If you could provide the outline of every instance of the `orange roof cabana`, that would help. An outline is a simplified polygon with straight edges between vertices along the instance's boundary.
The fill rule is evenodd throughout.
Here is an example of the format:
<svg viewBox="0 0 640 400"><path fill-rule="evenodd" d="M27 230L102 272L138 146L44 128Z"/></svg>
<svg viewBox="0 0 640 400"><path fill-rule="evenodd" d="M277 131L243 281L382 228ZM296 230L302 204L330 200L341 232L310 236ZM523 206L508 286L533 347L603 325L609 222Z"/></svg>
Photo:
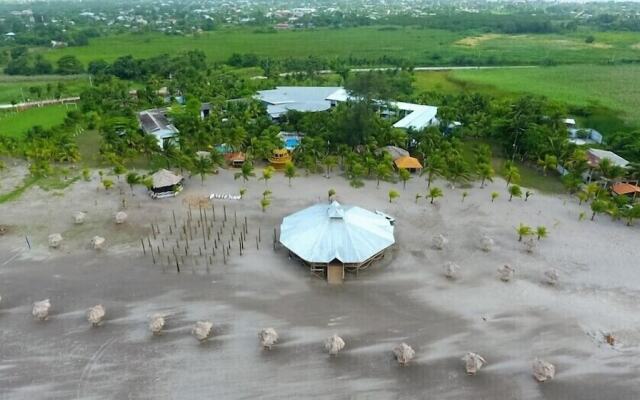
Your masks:
<svg viewBox="0 0 640 400"><path fill-rule="evenodd" d="M244 162L245 162L246 158L245 154L241 152L231 152L233 153L228 153L224 155L224 157L228 164L232 165L234 167L241 167Z"/></svg>
<svg viewBox="0 0 640 400"><path fill-rule="evenodd" d="M613 183L612 190L613 192L618 195L629 195L629 194L633 195L640 194L640 187L637 186L632 184L619 182L614 184Z"/></svg>
<svg viewBox="0 0 640 400"><path fill-rule="evenodd" d="M400 168L410 170L418 170L423 168L421 164L416 158L408 156L404 156L396 159L394 162L397 168Z"/></svg>

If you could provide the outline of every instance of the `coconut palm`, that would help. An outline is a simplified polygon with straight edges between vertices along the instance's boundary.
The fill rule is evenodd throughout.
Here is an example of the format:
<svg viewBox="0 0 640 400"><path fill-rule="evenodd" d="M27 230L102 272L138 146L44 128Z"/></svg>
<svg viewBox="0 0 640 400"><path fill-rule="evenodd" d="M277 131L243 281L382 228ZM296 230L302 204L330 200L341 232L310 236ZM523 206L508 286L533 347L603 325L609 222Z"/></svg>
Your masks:
<svg viewBox="0 0 640 400"><path fill-rule="evenodd" d="M592 222L595 218L596 214L605 212L609 208L609 204L607 201L599 199L595 199L591 204L592 215L591 218Z"/></svg>
<svg viewBox="0 0 640 400"><path fill-rule="evenodd" d="M577 194L577 196L579 200L579 205L580 205L584 202L588 201L588 193L584 191L579 191Z"/></svg>
<svg viewBox="0 0 640 400"><path fill-rule="evenodd" d="M520 178L520 174L518 168L513 165L509 164L505 167L505 177L507 181L506 184L508 187L512 182L516 183L519 182Z"/></svg>
<svg viewBox="0 0 640 400"><path fill-rule="evenodd" d="M266 212L266 209L270 206L271 202L271 200L267 197L263 197L260 201L260 205L263 212Z"/></svg>
<svg viewBox="0 0 640 400"><path fill-rule="evenodd" d="M538 240L545 238L548 236L548 231L546 227L544 226L538 226L536 229L536 233L535 231Z"/></svg>
<svg viewBox="0 0 640 400"><path fill-rule="evenodd" d="M424 196L420 195L422 194L416 193L415 198L415 202L417 205L418 200Z"/></svg>
<svg viewBox="0 0 640 400"><path fill-rule="evenodd" d="M544 159L539 159L538 161L538 165L542 168L543 172L543 175L547 176L547 170L554 169L557 167L558 161L557 157L553 155L549 154L545 154Z"/></svg>
<svg viewBox="0 0 640 400"><path fill-rule="evenodd" d="M499 193L497 192L492 192L491 195L491 201L492 203L496 200L495 199L499 197Z"/></svg>
<svg viewBox="0 0 640 400"><path fill-rule="evenodd" d="M329 178L332 171L334 167L338 165L338 160L336 156L330 155L326 155L328 156L324 157L324 161L326 177Z"/></svg>
<svg viewBox="0 0 640 400"><path fill-rule="evenodd" d="M243 199L247 191L247 189L245 188L241 188L239 191L240 200L241 199Z"/></svg>
<svg viewBox="0 0 640 400"><path fill-rule="evenodd" d="M426 165L422 171L420 175L427 175L428 182L427 189L431 188L432 179L438 176L442 176L444 172L444 159L438 154L433 154L428 158Z"/></svg>
<svg viewBox="0 0 640 400"><path fill-rule="evenodd" d="M104 179L103 178L102 183L106 191L110 190L113 187L114 183L112 180L108 179Z"/></svg>
<svg viewBox="0 0 640 400"><path fill-rule="evenodd" d="M256 177L255 176L253 164L249 161L245 161L242 166L240 171L234 174L234 179L237 180L237 179L242 178L245 183L252 177Z"/></svg>
<svg viewBox="0 0 640 400"><path fill-rule="evenodd" d="M464 203L464 201L468 195L469 193L467 191L463 191L461 195L462 198L461 202Z"/></svg>
<svg viewBox="0 0 640 400"><path fill-rule="evenodd" d="M131 172L127 174L126 179L127 184L129 185L132 193L133 193L133 186L141 183L142 179L139 175L134 172Z"/></svg>
<svg viewBox="0 0 640 400"><path fill-rule="evenodd" d="M328 200L332 200L330 199L336 195L336 193L335 189L332 188L328 190Z"/></svg>
<svg viewBox="0 0 640 400"><path fill-rule="evenodd" d="M394 199L398 198L400 195L398 192L392 189L388 192L389 202L390 203L392 203Z"/></svg>
<svg viewBox="0 0 640 400"><path fill-rule="evenodd" d="M380 162L375 168L375 173L377 180L377 188L379 188L381 179L382 180L386 180L390 177L392 173L392 169L388 163L384 161Z"/></svg>
<svg viewBox="0 0 640 400"><path fill-rule="evenodd" d="M270 180L272 178L275 171L274 167L268 166L262 170L262 177L259 178L259 180L264 180L265 184L265 186L268 186L268 180Z"/></svg>
<svg viewBox="0 0 640 400"><path fill-rule="evenodd" d="M398 175L399 179L403 182L403 190L407 189L406 188L406 184L411 178L411 174L407 169L401 168L398 171Z"/></svg>
<svg viewBox="0 0 640 400"><path fill-rule="evenodd" d="M629 208L625 207L623 208L622 217L624 217L627 221L627 226L631 226L633 224L633 220L635 219L639 219L640 217L640 203L633 205L633 207Z"/></svg>
<svg viewBox="0 0 640 400"><path fill-rule="evenodd" d="M488 179L489 182L493 182L493 178L495 174L495 172L491 165L488 163L482 163L478 165L478 174L481 179L481 188L485 187L485 183Z"/></svg>
<svg viewBox="0 0 640 400"><path fill-rule="evenodd" d="M204 180L205 176L213 171L214 165L210 157L206 156L202 157L203 156L197 156L192 160L191 169L191 173L195 174L200 175L201 179L201 185L204 185Z"/></svg>
<svg viewBox="0 0 640 400"><path fill-rule="evenodd" d="M509 201L512 201L512 198L515 197L521 198L522 196L522 190L520 186L516 185L511 185L508 190L510 195Z"/></svg>
<svg viewBox="0 0 640 400"><path fill-rule="evenodd" d="M529 197L533 195L533 192L529 190L526 190L525 195L525 202L527 201Z"/></svg>
<svg viewBox="0 0 640 400"><path fill-rule="evenodd" d="M443 197L443 192L440 188L436 187L433 187L432 189L431 187L426 197L431 199L430 202L430 204L434 204L434 200L437 198Z"/></svg>
<svg viewBox="0 0 640 400"><path fill-rule="evenodd" d="M533 233L532 228L522 223L521 222L516 230L518 235L518 241L522 241L523 237L531 235Z"/></svg>
<svg viewBox="0 0 640 400"><path fill-rule="evenodd" d="M290 188L291 186L291 180L295 177L297 176L296 171L296 169L293 163L289 162L285 165L284 173L285 177L289 178L288 179L288 184Z"/></svg>

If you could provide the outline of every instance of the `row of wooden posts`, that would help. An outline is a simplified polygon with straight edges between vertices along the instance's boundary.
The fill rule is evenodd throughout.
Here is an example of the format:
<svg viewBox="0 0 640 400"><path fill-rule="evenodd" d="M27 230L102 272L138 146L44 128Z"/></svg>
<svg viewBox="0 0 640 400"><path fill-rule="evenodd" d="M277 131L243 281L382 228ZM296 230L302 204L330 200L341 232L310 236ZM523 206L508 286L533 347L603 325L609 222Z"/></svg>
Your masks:
<svg viewBox="0 0 640 400"><path fill-rule="evenodd" d="M240 219L240 226L236 209L233 213L233 222L229 221L226 205L223 205L222 217L217 222L215 206L212 202L209 216L208 209L199 205L197 219L195 219L190 205L186 213L186 220L179 222L176 213L172 210L172 223L167 224L167 230L161 231L160 224L156 223L150 223L150 235L140 239L141 248L144 255L150 254L154 265L160 263L164 267L164 257L166 256L166 266L175 265L176 271L181 273L181 267L185 266L187 257L192 257L194 265L198 265L197 258L203 258L208 272L216 257L221 254L223 263L226 265L232 254L232 245L241 257L244 253L249 240L249 222L246 216ZM256 250L260 250L262 236L261 227L258 226L255 236L255 242ZM277 249L277 231L274 226L273 233L273 249Z"/></svg>

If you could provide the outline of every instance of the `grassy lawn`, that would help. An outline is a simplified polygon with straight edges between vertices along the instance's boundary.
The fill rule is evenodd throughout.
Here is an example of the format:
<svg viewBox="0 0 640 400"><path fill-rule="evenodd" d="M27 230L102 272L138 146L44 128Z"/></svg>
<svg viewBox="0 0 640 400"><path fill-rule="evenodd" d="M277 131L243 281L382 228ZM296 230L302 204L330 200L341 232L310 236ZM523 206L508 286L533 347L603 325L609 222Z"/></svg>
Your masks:
<svg viewBox="0 0 640 400"><path fill-rule="evenodd" d="M587 32L568 35L493 35L480 41L471 39L482 35L472 32L467 33L414 27L396 27L369 26L350 28L326 28L259 33L249 28L225 28L197 35L181 36L170 36L159 33L127 34L92 39L88 46L59 49L39 49L48 59L55 61L64 55L74 54L84 63L101 58L111 62L119 56L128 55L143 58L179 51L202 49L211 61L224 61L233 53L254 53L260 56L276 58L318 56L328 59L338 56L344 58L352 57L374 60L384 56L406 59L420 65L451 65L456 57L486 60L490 58L494 64L539 64L549 59L559 63L593 63L624 59L640 59L640 51L632 47L637 40L627 33L596 34L596 43L591 45L584 43Z"/></svg>
<svg viewBox="0 0 640 400"><path fill-rule="evenodd" d="M553 100L576 106L594 106L618 111L617 116L635 125L640 125L640 115L637 111L640 107L640 86L634 83L640 81L640 65L618 65L614 66L594 65L573 65L571 66L545 67L529 69L469 70L450 72L449 78L455 81L466 82L481 86L488 86L497 90L515 93L529 93L545 96Z"/></svg>
<svg viewBox="0 0 640 400"><path fill-rule="evenodd" d="M32 127L38 125L44 128L49 128L62 123L70 106L64 105L56 105L37 108L32 108L22 111L6 111L0 114L0 136L20 137L26 133Z"/></svg>
<svg viewBox="0 0 640 400"><path fill-rule="evenodd" d="M49 75L43 76L12 76L0 74L0 103L11 103L11 101L22 102L24 101L37 100L29 91L29 87L40 87L42 91L42 98L52 98L59 82L64 85L63 96L70 96L79 95L83 90L89 86L88 76L69 76ZM46 89L49 83L53 88L53 92L48 96Z"/></svg>

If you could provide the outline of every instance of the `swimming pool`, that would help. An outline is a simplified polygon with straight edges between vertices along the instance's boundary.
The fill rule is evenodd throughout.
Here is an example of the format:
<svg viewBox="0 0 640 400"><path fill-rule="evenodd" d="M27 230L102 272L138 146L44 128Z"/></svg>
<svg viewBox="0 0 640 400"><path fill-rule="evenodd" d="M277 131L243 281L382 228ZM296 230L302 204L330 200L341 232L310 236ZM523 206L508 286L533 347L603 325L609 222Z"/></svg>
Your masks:
<svg viewBox="0 0 640 400"><path fill-rule="evenodd" d="M285 148L288 150L292 150L296 148L300 143L300 138L298 137L288 137L284 140L285 144Z"/></svg>

